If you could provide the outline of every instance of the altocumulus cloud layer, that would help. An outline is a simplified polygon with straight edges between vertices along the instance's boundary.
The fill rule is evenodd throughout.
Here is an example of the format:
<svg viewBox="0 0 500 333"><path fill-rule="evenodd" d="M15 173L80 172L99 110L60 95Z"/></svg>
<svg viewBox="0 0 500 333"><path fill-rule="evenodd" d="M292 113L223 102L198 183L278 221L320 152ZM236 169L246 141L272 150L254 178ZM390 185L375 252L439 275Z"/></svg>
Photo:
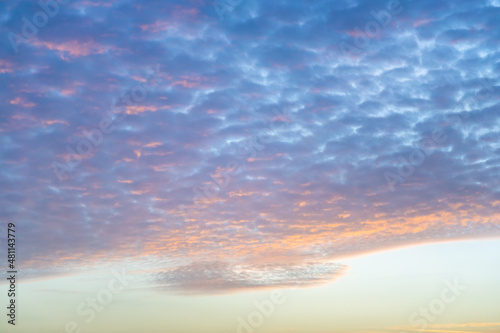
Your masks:
<svg viewBox="0 0 500 333"><path fill-rule="evenodd" d="M204 292L275 286L301 286L329 281L343 272L345 267L326 263L338 256L421 242L499 235L500 123L499 119L500 1L401 1L389 17L379 13L389 7L387 1L243 1L220 20L211 1L84 1L64 3L32 37L23 35L23 28L41 8L34 2L1 3L0 19L2 30L0 68L1 92L1 216L17 223L23 247L22 264L36 276L123 260L150 261L147 278L170 288ZM89 154L80 153L88 131L95 133ZM131 103L122 99L134 92L137 98ZM101 138L95 132L107 129Z"/></svg>

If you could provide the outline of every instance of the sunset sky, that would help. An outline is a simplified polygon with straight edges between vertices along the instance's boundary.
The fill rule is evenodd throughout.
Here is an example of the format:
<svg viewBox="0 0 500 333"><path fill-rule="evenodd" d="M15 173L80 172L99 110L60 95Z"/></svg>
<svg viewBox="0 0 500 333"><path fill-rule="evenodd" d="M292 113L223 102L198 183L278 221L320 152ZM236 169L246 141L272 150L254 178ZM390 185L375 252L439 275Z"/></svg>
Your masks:
<svg viewBox="0 0 500 333"><path fill-rule="evenodd" d="M24 333L254 333L408 333L413 332L500 333L500 0L385 0L272 0L177 0L157 1L37 0L0 2L0 176L1 258L7 258L7 222L16 223L18 276L18 315L16 327L8 324L3 310L0 331ZM6 279L0 281L0 305L8 304ZM88 298L103 299L112 296L89 311Z"/></svg>

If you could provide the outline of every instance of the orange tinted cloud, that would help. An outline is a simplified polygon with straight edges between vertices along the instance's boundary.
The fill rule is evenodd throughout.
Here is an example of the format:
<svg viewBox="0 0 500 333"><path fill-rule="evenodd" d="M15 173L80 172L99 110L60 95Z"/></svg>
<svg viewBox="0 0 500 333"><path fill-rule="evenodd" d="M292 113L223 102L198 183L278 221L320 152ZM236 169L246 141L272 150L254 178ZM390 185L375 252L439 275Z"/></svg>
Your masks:
<svg viewBox="0 0 500 333"><path fill-rule="evenodd" d="M67 53L73 57L79 57L86 56L92 54L102 54L112 50L117 49L113 46L107 46L98 44L92 41L81 42L74 40L63 42L58 43L38 40L36 40L31 43L36 47L45 48L51 50L56 50L63 53Z"/></svg>
<svg viewBox="0 0 500 333"><path fill-rule="evenodd" d="M129 114L135 115L138 114L145 112L153 112L157 111L157 107L153 106L127 106L126 109L126 113Z"/></svg>
<svg viewBox="0 0 500 333"><path fill-rule="evenodd" d="M35 106L36 105L32 102L25 101L24 99L18 96L19 97L17 97L10 101L10 104L23 106L24 107L31 108Z"/></svg>

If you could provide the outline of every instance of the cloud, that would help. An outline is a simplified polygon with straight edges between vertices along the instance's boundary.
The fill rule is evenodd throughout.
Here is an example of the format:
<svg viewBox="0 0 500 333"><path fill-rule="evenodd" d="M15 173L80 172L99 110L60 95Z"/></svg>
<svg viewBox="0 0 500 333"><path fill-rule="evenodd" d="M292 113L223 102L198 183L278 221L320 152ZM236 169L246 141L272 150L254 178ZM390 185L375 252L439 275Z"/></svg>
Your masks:
<svg viewBox="0 0 500 333"><path fill-rule="evenodd" d="M187 293L217 293L254 288L287 288L302 287L329 282L341 276L346 271L346 266L332 263L308 262L298 264L232 265L226 262L207 261L205 262L194 262L188 265L175 268L169 271L155 274L154 282L158 284L159 288Z"/></svg>

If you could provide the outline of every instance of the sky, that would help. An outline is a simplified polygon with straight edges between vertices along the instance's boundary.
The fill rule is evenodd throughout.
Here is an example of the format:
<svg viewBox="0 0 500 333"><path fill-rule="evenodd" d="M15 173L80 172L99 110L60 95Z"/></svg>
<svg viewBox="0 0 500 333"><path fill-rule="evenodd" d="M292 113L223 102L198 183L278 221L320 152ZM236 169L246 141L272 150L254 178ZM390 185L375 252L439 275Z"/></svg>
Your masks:
<svg viewBox="0 0 500 333"><path fill-rule="evenodd" d="M15 327L2 320L2 332L181 332L186 333L373 332L496 332L500 330L499 304L500 250L500 82L500 1L352 0L304 1L216 0L152 1L36 0L0 2L0 218L2 225L0 248L7 249L7 222L15 223L18 271L18 321ZM0 304L8 304L6 280L2 278ZM85 302L95 296L99 303L93 309ZM429 307L428 318L418 312Z"/></svg>

